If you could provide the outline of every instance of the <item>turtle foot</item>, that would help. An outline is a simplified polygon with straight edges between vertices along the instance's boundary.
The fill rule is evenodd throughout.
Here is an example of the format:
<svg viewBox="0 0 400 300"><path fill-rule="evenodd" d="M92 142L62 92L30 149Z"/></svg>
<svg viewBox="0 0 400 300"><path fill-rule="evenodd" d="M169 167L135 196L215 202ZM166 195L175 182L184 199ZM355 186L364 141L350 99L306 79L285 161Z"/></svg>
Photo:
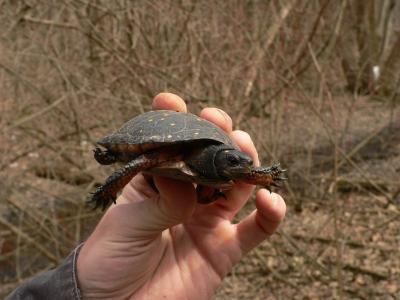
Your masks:
<svg viewBox="0 0 400 300"><path fill-rule="evenodd" d="M106 191L103 186L101 186L97 188L95 192L91 193L92 196L88 199L88 203L92 206L93 206L93 210L95 210L100 207L101 207L103 211L112 203L116 204L116 194L112 193Z"/></svg>
<svg viewBox="0 0 400 300"><path fill-rule="evenodd" d="M272 167L266 168L270 170L266 171L271 175L271 182L270 184L271 186L280 187L284 184L282 183L288 179L288 178L284 176L284 174L286 171L286 169L282 169L280 165L280 163L276 163L271 166Z"/></svg>
<svg viewBox="0 0 400 300"><path fill-rule="evenodd" d="M213 202L220 198L224 198L226 200L227 198L224 192L220 191L219 189L215 189L211 187L209 187L198 185L196 189L198 203L203 204L208 204Z"/></svg>
<svg viewBox="0 0 400 300"><path fill-rule="evenodd" d="M283 174L287 171L284 169L282 169L279 163L276 163L271 166L267 167L254 167L250 173L244 175L243 181L248 183L262 186L266 188L271 187L269 186L281 187L283 183L287 179Z"/></svg>

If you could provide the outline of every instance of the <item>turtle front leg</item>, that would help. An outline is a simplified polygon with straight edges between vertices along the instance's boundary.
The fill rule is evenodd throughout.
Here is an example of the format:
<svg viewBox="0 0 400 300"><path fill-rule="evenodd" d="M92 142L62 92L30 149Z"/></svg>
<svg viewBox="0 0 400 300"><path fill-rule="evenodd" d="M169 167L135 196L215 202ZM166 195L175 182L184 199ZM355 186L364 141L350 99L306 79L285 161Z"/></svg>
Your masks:
<svg viewBox="0 0 400 300"><path fill-rule="evenodd" d="M285 170L281 168L279 162L269 167L253 167L250 173L246 173L241 176L240 179L245 182L250 184L259 185L267 188L273 186L280 187L283 181L285 181L287 178L284 176Z"/></svg>

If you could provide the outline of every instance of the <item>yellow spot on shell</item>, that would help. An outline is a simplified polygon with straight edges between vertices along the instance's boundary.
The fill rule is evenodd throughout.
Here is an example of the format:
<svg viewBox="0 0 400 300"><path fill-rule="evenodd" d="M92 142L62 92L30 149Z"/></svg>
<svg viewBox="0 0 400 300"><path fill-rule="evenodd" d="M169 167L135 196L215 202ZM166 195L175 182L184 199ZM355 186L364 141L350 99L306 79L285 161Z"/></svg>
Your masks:
<svg viewBox="0 0 400 300"><path fill-rule="evenodd" d="M170 126L172 126L172 127L176 125L175 123L171 123Z"/></svg>
<svg viewBox="0 0 400 300"><path fill-rule="evenodd" d="M148 119L148 122L152 122L154 120L152 119Z"/></svg>

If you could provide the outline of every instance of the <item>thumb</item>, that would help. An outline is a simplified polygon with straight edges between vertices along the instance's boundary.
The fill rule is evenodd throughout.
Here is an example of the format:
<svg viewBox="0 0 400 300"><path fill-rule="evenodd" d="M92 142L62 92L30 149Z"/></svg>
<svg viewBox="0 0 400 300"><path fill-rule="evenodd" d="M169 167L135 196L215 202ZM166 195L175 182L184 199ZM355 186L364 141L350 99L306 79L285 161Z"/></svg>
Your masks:
<svg viewBox="0 0 400 300"><path fill-rule="evenodd" d="M154 177L154 183L160 193L155 196L138 202L119 204L108 210L101 221L98 226L104 229L105 236L123 240L154 238L166 229L183 222L191 216L194 210L197 199L195 189L191 183L184 182L163 177Z"/></svg>

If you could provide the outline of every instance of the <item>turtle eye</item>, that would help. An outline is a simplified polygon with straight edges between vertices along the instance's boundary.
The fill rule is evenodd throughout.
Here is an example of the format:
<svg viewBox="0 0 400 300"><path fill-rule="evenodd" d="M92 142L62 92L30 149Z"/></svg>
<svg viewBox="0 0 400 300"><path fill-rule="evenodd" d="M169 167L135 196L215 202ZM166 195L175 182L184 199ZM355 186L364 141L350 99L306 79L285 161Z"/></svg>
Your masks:
<svg viewBox="0 0 400 300"><path fill-rule="evenodd" d="M227 160L231 166L235 166L238 165L240 161L239 158L233 155L227 155Z"/></svg>

